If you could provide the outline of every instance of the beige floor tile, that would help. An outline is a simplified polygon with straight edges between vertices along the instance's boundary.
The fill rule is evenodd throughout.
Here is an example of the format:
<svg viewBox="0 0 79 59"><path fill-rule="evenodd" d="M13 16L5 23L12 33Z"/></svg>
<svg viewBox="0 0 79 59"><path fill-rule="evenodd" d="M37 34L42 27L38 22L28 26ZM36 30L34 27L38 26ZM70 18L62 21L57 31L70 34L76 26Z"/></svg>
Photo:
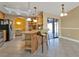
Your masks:
<svg viewBox="0 0 79 59"><path fill-rule="evenodd" d="M34 54L30 54L28 51L24 51L21 47L21 46L23 43L22 44L22 39L19 37L18 37L15 39L7 42L1 47L0 48L0 57L78 57L79 55L79 43L73 42L68 40L62 39L50 39L50 42L48 50L47 49L46 44L44 44L44 53L42 53L41 49L41 45L39 48Z"/></svg>

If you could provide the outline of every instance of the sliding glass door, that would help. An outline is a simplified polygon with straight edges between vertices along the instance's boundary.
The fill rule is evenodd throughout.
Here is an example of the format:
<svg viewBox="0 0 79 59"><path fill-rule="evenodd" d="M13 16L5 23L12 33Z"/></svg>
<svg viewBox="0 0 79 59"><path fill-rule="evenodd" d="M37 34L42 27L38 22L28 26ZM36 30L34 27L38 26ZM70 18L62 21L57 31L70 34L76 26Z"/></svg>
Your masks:
<svg viewBox="0 0 79 59"><path fill-rule="evenodd" d="M58 19L53 19L53 38L58 38Z"/></svg>
<svg viewBox="0 0 79 59"><path fill-rule="evenodd" d="M52 18L48 18L47 22L48 22L47 26L49 30L48 32L49 38L50 39L54 38L58 38L58 19Z"/></svg>

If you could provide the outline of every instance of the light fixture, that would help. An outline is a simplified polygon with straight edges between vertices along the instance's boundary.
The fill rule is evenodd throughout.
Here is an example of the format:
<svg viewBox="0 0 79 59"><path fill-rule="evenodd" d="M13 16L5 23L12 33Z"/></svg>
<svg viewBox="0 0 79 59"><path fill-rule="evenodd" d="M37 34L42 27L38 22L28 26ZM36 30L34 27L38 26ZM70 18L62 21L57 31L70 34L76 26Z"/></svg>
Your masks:
<svg viewBox="0 0 79 59"><path fill-rule="evenodd" d="M22 23L20 22L16 22L17 25L20 25Z"/></svg>
<svg viewBox="0 0 79 59"><path fill-rule="evenodd" d="M30 2L28 2L28 12L29 12L28 16L30 16L31 9L30 8ZM25 20L30 21L31 21L33 20L29 17Z"/></svg>
<svg viewBox="0 0 79 59"><path fill-rule="evenodd" d="M32 21L32 19L30 17L25 20L29 21Z"/></svg>
<svg viewBox="0 0 79 59"><path fill-rule="evenodd" d="M36 9L38 8L34 7L35 12L33 22L37 23L35 22L37 22L36 15Z"/></svg>
<svg viewBox="0 0 79 59"><path fill-rule="evenodd" d="M63 14L62 12L60 15L61 17L65 15Z"/></svg>
<svg viewBox="0 0 79 59"><path fill-rule="evenodd" d="M68 15L65 11L64 8L64 4L61 5L62 8L60 16L63 17L63 16L67 16Z"/></svg>
<svg viewBox="0 0 79 59"><path fill-rule="evenodd" d="M10 26L12 23L12 21L10 21Z"/></svg>
<svg viewBox="0 0 79 59"><path fill-rule="evenodd" d="M64 16L67 16L69 14L65 13L64 12Z"/></svg>
<svg viewBox="0 0 79 59"><path fill-rule="evenodd" d="M32 19L34 20L32 21L36 23L38 21L36 19Z"/></svg>

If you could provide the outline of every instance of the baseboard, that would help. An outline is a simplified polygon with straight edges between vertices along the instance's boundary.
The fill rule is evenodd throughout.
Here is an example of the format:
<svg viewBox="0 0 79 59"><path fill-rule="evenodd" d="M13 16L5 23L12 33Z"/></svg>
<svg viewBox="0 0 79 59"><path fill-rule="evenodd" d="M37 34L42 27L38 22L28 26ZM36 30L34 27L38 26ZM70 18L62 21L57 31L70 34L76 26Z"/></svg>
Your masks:
<svg viewBox="0 0 79 59"><path fill-rule="evenodd" d="M60 38L69 40L75 42L79 43L79 40L78 39L74 39L69 37L60 36Z"/></svg>

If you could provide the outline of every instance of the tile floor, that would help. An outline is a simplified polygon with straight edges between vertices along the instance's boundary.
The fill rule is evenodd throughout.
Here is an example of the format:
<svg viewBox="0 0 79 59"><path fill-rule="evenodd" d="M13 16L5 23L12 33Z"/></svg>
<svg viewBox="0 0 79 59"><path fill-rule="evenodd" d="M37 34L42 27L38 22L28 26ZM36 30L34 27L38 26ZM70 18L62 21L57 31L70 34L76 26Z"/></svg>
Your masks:
<svg viewBox="0 0 79 59"><path fill-rule="evenodd" d="M1 48L0 46L0 57L79 57L79 43L73 42L68 40L62 39L50 39L49 44L49 46L48 51L46 46L44 43L44 53L42 53L41 48L41 47L33 54L28 53L30 52L24 51L24 50L19 47L21 47L21 43L22 41L20 37L19 37L15 39L5 43Z"/></svg>

